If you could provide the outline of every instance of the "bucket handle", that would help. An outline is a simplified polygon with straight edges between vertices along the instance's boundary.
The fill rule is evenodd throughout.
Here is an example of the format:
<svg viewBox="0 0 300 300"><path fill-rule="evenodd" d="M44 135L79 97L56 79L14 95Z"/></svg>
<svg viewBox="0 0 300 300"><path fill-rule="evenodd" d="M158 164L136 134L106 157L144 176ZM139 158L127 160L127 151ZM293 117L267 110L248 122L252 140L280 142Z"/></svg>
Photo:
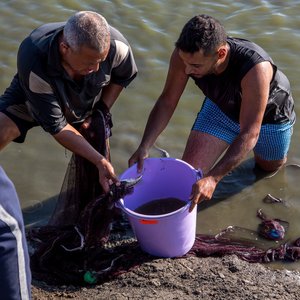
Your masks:
<svg viewBox="0 0 300 300"><path fill-rule="evenodd" d="M197 181L201 179L202 177L203 179L203 171L201 169L197 169L196 171L197 177Z"/></svg>
<svg viewBox="0 0 300 300"><path fill-rule="evenodd" d="M120 204L120 200L119 200L113 204L115 204L115 208L116 207L120 209L122 209L122 205Z"/></svg>

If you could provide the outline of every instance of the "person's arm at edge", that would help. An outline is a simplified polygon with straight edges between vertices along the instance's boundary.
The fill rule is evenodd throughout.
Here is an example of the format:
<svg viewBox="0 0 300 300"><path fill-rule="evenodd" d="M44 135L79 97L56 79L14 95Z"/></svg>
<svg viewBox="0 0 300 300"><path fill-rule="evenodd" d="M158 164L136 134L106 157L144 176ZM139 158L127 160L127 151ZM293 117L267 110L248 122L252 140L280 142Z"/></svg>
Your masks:
<svg viewBox="0 0 300 300"><path fill-rule="evenodd" d="M141 172L143 167L143 160L148 157L148 151L155 142L157 138L166 127L174 112L188 80L188 77L185 73L185 66L178 54L178 50L175 48L171 56L168 73L164 88L161 94L155 104L149 116L144 132L141 142L138 148L128 161L129 165L130 166L137 162L138 164L138 172Z"/></svg>

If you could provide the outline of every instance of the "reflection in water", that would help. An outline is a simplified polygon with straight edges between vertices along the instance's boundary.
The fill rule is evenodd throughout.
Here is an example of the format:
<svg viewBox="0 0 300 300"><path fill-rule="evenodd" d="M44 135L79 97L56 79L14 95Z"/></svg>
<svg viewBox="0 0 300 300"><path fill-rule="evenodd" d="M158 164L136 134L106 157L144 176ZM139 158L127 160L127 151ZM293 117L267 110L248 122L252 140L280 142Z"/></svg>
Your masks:
<svg viewBox="0 0 300 300"><path fill-rule="evenodd" d="M256 182L262 179L271 177L275 174L272 172L266 172L257 167L256 166L253 158L249 158L241 163L241 164L221 180L218 185L214 193L211 201L205 201L198 205L199 209L213 205L219 202L239 193L248 187L252 186Z"/></svg>
<svg viewBox="0 0 300 300"><path fill-rule="evenodd" d="M300 22L300 2L291 0L283 1L244 1L240 2L224 0L214 1L159 1L129 0L125 2L115 1L88 1L81 3L77 1L45 1L30 0L26 1L1 1L0 6L0 26L2 35L0 41L0 94L7 87L16 69L17 48L22 39L35 27L47 22L63 21L77 10L95 10L101 12L112 25L120 29L130 42L139 68L139 74L133 85L127 89L112 111L114 124L111 142L113 164L119 175L127 168L127 160L138 145L150 110L161 91L166 76L169 57L183 24L194 15L200 13L212 14L223 22L230 35L252 40L264 47L290 79L297 113L300 114L300 87L298 83L300 64L298 57L300 46L299 32ZM212 200L199 205L197 228L198 233L217 233L231 225L256 230L259 221L256 216L257 208L263 208L267 215L275 216L289 221L290 225L286 237L292 239L300 235L299 215L300 211L300 201L299 170L295 167L288 167L269 178L255 170L253 160L249 159L221 181ZM0 153L0 162L15 184L21 200L26 224L43 222L50 215L55 204L55 196L59 193L70 155L47 134L39 129L35 129L28 134L27 141L22 145L12 144ZM194 85L190 82L168 127L158 140L158 145L168 151L172 157L181 157L193 121L202 103L202 96ZM299 124L295 124L293 140L289 155L289 162L300 163ZM262 201L267 194L283 199L288 205L269 204ZM295 263L288 268L297 267ZM34 199L38 204L32 205Z"/></svg>

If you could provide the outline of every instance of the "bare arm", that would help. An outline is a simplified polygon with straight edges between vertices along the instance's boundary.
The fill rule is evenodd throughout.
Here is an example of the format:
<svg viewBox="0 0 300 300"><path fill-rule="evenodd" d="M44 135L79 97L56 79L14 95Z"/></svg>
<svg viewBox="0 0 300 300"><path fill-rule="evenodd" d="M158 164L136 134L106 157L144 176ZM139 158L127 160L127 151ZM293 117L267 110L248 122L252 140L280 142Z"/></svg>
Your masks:
<svg viewBox="0 0 300 300"><path fill-rule="evenodd" d="M79 155L88 160L92 163L98 168L99 172L99 181L105 192L109 192L109 180L112 180L112 182L119 182L114 172L112 165L98 152L88 143L85 139L74 127L69 124L67 124L61 131L53 136L57 142L58 142L66 148L76 154Z"/></svg>
<svg viewBox="0 0 300 300"><path fill-rule="evenodd" d="M138 161L138 170L141 171L143 166L143 161L148 155L149 148L153 145L157 138L167 125L174 112L188 80L188 77L185 73L185 66L180 58L176 49L172 53L167 77L164 88L149 116L141 142L138 148L129 160L129 165L131 165Z"/></svg>
<svg viewBox="0 0 300 300"><path fill-rule="evenodd" d="M103 88L102 95L101 97L103 102L105 103L109 110L111 108L117 99L123 89L123 87L117 84L111 83L110 84Z"/></svg>
<svg viewBox="0 0 300 300"><path fill-rule="evenodd" d="M98 168L99 172L99 181L105 192L109 192L109 180L116 182L118 181L113 168L109 161L108 161L86 141L84 137L72 126L68 123L60 132L54 135L54 138L62 145L74 153L83 157L88 160L92 163ZM108 108L110 109L118 97L123 88L116 84L111 83L103 89L102 95L102 99ZM90 122L90 119L86 119L86 123ZM83 124L84 126L88 124Z"/></svg>
<svg viewBox="0 0 300 300"><path fill-rule="evenodd" d="M273 75L273 68L269 62L263 62L256 65L246 74L241 83L242 91L242 102L239 120L240 124L240 133L228 149L220 161L207 173L205 177L197 182L193 187L191 197L193 204L190 210L192 210L194 206L202 200L211 198L217 184L221 179L238 165L254 147L257 141L260 131L263 117L268 100L270 83Z"/></svg>

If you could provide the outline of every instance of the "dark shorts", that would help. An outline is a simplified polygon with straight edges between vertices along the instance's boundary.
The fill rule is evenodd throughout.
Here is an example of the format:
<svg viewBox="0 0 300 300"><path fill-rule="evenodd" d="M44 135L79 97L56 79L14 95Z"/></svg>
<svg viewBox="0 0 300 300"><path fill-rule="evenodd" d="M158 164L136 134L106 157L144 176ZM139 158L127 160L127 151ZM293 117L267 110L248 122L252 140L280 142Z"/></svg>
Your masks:
<svg viewBox="0 0 300 300"><path fill-rule="evenodd" d="M192 128L194 130L204 132L214 136L224 141L230 145L240 132L240 125L232 120L220 110L218 106L209 99L206 98ZM256 145L253 150L259 157L265 160L280 160L287 156L293 131L293 124L289 123L283 124L266 124L262 125L259 137Z"/></svg>
<svg viewBox="0 0 300 300"><path fill-rule="evenodd" d="M31 128L38 125L33 119L30 114L27 108L26 103L26 96L23 90L20 85L18 76L15 75L12 81L10 86L5 90L4 94L0 96L0 111L11 119L16 125L21 133L19 137L13 141L20 143L24 142L27 132Z"/></svg>

